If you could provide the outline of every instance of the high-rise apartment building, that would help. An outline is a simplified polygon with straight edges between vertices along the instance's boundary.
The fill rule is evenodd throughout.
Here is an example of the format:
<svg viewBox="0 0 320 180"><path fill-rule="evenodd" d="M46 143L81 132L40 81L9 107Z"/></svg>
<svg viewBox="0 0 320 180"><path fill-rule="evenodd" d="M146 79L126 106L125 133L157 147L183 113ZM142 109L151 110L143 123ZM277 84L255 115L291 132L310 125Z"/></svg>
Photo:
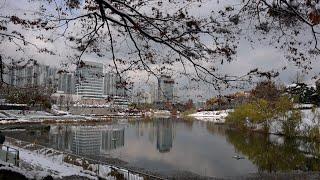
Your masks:
<svg viewBox="0 0 320 180"><path fill-rule="evenodd" d="M9 84L14 86L21 87L33 87L42 86L48 88L55 88L57 85L57 79L58 81L57 73L57 69L55 68L50 67L46 65L36 64L32 64L24 66L12 65L13 64L9 64L5 65L4 77L4 81Z"/></svg>
<svg viewBox="0 0 320 180"><path fill-rule="evenodd" d="M74 74L72 73L60 73L59 76L58 80L58 84L57 91L63 92L65 94L74 94L75 92L75 81Z"/></svg>
<svg viewBox="0 0 320 180"><path fill-rule="evenodd" d="M100 99L103 98L103 90L104 90L103 86L104 82L103 75L103 64L101 63L85 61L81 63L80 63L77 68L75 74L75 85L75 89L76 95L78 95L84 98L96 99Z"/></svg>
<svg viewBox="0 0 320 180"><path fill-rule="evenodd" d="M109 96L126 96L126 92L125 87L121 84L119 75L118 75L114 73L105 73L104 76L104 95Z"/></svg>
<svg viewBox="0 0 320 180"><path fill-rule="evenodd" d="M58 72L57 68L53 68L48 66L35 63L25 66L20 66L9 64L5 65L4 78L4 82L11 85L18 87L35 87L39 86L44 87L49 87L57 91L59 97L63 94L77 95L77 99L98 99L102 99L108 97L120 98L121 97L126 97L126 87L124 87L120 81L120 77L114 73L104 73L105 69L103 64L101 63L86 61L84 61L79 64L74 73Z"/></svg>
<svg viewBox="0 0 320 180"><path fill-rule="evenodd" d="M158 101L158 84L156 83L151 83L150 85L150 89L151 103L154 103Z"/></svg>

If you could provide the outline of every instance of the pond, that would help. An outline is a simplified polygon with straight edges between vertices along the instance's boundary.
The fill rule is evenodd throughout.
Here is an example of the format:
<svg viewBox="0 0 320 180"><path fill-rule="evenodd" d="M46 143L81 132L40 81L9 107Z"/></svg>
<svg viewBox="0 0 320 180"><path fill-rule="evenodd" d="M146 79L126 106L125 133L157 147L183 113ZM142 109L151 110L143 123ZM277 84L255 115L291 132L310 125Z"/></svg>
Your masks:
<svg viewBox="0 0 320 180"><path fill-rule="evenodd" d="M168 174L185 171L205 176L218 177L227 177L244 176L252 173L265 172L285 172L297 170L306 171L320 171L320 144L301 139L286 139L280 136L271 135L267 136L262 134L254 133L246 133L233 130L223 125L217 125L209 122L177 120L171 119L160 118L149 121L138 121L116 120L112 123L108 124L82 125L34 125L19 127L26 129L23 131L5 131L6 135L19 139L34 142L60 150L108 162L108 158L117 159L127 162L126 166L138 168L163 174Z"/></svg>

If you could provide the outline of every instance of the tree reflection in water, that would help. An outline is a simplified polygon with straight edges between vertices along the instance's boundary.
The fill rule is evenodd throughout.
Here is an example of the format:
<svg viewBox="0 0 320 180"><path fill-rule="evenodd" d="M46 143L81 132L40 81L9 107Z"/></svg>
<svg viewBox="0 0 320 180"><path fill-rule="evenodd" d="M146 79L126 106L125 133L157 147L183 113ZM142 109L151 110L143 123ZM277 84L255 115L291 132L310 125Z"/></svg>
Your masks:
<svg viewBox="0 0 320 180"><path fill-rule="evenodd" d="M226 131L226 126L224 125L217 125L216 123L210 122L206 122L206 128L208 131L209 132L210 132L216 135L223 136L223 137L227 135L225 135Z"/></svg>
<svg viewBox="0 0 320 180"><path fill-rule="evenodd" d="M179 119L158 118L147 121L135 121L124 123L85 125L33 125L25 127L25 131L6 131L5 135L11 137L32 142L36 139L37 143L69 152L80 154L92 158L108 162L112 158L117 158L130 163L134 162L130 165L152 170L157 169L165 171L173 169L186 169L199 174L221 177L228 176L241 176L248 173L265 172L282 172L295 170L308 171L320 171L320 144L302 139L297 138L293 139L286 139L280 136L259 134L260 133L247 133L233 130L224 125L218 125L210 122L194 121L191 122ZM240 161L233 159L234 151L246 157ZM206 167L210 172L202 172Z"/></svg>
<svg viewBox="0 0 320 180"><path fill-rule="evenodd" d="M266 171L269 172L276 172L280 171L282 172L294 170L309 171L320 171L320 144L315 142L309 142L305 140L301 139L292 139L277 136L272 136L279 140L283 139L283 141L274 141L272 137L267 135L255 133L248 133L226 129L225 134L228 142L234 145L235 149L240 153L244 155L257 166L260 172Z"/></svg>

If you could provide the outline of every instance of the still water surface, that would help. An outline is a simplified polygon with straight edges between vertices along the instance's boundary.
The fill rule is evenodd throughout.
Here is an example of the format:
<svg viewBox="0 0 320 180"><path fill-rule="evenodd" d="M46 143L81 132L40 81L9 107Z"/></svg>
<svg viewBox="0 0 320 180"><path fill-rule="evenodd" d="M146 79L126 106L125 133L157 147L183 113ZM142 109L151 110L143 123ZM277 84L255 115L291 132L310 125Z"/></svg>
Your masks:
<svg viewBox="0 0 320 180"><path fill-rule="evenodd" d="M148 122L140 121L116 121L112 124L78 125L33 125L26 127L26 131L13 132L7 131L7 135L23 140L32 141L57 149L101 160L107 157L117 158L122 160L128 162L128 166L132 166L152 171L156 171L162 174L168 174L179 171L188 171L205 176L222 177L240 176L260 172L270 172L299 170L306 171L320 171L320 144L299 139L286 139L276 136L266 136L255 133L244 133L232 130L222 125L217 125L207 122L174 120L170 119L156 119ZM236 159L234 156L244 157L244 159Z"/></svg>

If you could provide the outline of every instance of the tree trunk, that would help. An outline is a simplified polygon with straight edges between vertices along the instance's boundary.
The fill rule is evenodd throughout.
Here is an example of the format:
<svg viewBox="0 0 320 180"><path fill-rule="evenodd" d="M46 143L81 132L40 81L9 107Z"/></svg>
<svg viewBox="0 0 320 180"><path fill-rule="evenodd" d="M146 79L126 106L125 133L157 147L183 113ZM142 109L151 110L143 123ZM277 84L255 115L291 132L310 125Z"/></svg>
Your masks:
<svg viewBox="0 0 320 180"><path fill-rule="evenodd" d="M0 54L0 87L2 87L3 81L3 66L2 57Z"/></svg>

